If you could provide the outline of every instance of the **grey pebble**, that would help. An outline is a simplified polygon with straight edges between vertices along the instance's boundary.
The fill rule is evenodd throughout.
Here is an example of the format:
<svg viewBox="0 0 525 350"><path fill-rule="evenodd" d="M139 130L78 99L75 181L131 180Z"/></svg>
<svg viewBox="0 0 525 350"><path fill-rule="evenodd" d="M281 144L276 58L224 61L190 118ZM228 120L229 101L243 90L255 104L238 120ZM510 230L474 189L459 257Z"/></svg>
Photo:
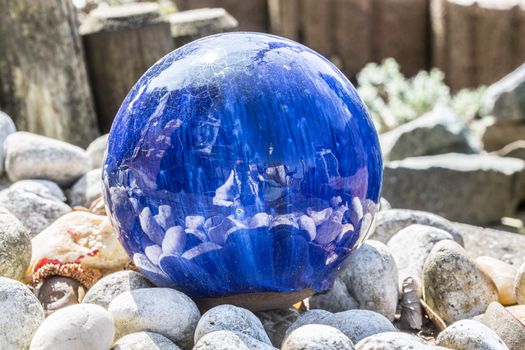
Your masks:
<svg viewBox="0 0 525 350"><path fill-rule="evenodd" d="M353 350L354 348L352 341L340 331L336 328L324 325L312 324L303 326L293 331L285 340L281 349L284 350L302 350L306 349L311 350Z"/></svg>
<svg viewBox="0 0 525 350"><path fill-rule="evenodd" d="M28 230L24 227L20 221L5 208L0 207L0 276L2 276L17 280L22 280L31 260L32 248Z"/></svg>
<svg viewBox="0 0 525 350"><path fill-rule="evenodd" d="M203 314L197 325L195 332L194 340L196 344L203 336L209 333L223 330L242 333L269 345L272 344L260 320L249 310L235 306L226 304L214 307Z"/></svg>
<svg viewBox="0 0 525 350"><path fill-rule="evenodd" d="M88 291L82 301L84 303L97 304L107 309L112 300L122 293L133 290L144 288L151 288L155 286L145 277L141 273L129 270L119 271L106 276L95 283Z"/></svg>
<svg viewBox="0 0 525 350"><path fill-rule="evenodd" d="M159 334L150 332L135 332L127 335L117 340L111 349L112 350L181 350L177 345L167 338Z"/></svg>

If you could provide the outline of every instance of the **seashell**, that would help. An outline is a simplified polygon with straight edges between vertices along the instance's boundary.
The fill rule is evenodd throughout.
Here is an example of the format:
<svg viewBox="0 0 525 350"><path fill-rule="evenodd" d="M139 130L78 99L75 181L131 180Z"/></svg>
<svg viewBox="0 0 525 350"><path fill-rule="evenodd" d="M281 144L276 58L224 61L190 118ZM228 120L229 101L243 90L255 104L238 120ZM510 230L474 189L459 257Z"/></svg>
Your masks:
<svg viewBox="0 0 525 350"><path fill-rule="evenodd" d="M228 231L232 228L236 227L233 221L227 218L223 218L221 223L214 227L211 227L208 231L208 235L210 238L210 240L218 244L223 245L224 245L228 235Z"/></svg>
<svg viewBox="0 0 525 350"><path fill-rule="evenodd" d="M316 236L316 228L314 220L310 217L306 215L303 215L298 218L298 223L300 228L308 232L309 235L311 240L314 240Z"/></svg>
<svg viewBox="0 0 525 350"><path fill-rule="evenodd" d="M191 234L198 238L199 240L203 241L207 241L208 239L208 238L204 232L198 229L185 229L185 231L187 234Z"/></svg>
<svg viewBox="0 0 525 350"><path fill-rule="evenodd" d="M160 246L156 245L150 245L144 249L145 254L150 261L154 264L158 264L160 259L160 257L163 253L162 249Z"/></svg>
<svg viewBox="0 0 525 350"><path fill-rule="evenodd" d="M162 287L166 287L170 284L166 282L170 280L168 275L150 261L145 254L135 253L132 258L133 262L147 278L157 286ZM161 263L164 256L163 254L158 261Z"/></svg>
<svg viewBox="0 0 525 350"><path fill-rule="evenodd" d="M166 233L162 242L162 250L165 255L171 255L180 256L183 252L186 241L186 234L181 226L174 226L167 229Z"/></svg>
<svg viewBox="0 0 525 350"><path fill-rule="evenodd" d="M258 213L253 216L250 220L249 223L249 227L251 228L255 228L260 227L269 226L272 219L272 218L269 214L262 212L263 213Z"/></svg>
<svg viewBox="0 0 525 350"><path fill-rule="evenodd" d="M298 225L294 216L294 214L285 214L283 215L276 215L273 219L270 224L270 228L277 227L275 226L282 225L286 225L298 228Z"/></svg>
<svg viewBox="0 0 525 350"><path fill-rule="evenodd" d="M315 241L321 244L325 244L329 243L333 241L340 236L343 231L343 224L328 220L323 223L318 227Z"/></svg>
<svg viewBox="0 0 525 350"><path fill-rule="evenodd" d="M174 218L171 207L168 205L161 205L158 209L158 214L154 216L156 221L165 231L169 229L170 227L175 226Z"/></svg>
<svg viewBox="0 0 525 350"><path fill-rule="evenodd" d="M322 223L330 218L332 214L333 210L332 208L327 208L321 211L317 211L313 210L309 207L307 210L308 217L309 216L313 219L316 226L318 226Z"/></svg>
<svg viewBox="0 0 525 350"><path fill-rule="evenodd" d="M359 222L363 217L364 213L363 206L361 200L357 197L353 197L352 200L352 205L353 211L351 217L352 215L352 221L355 223Z"/></svg>
<svg viewBox="0 0 525 350"><path fill-rule="evenodd" d="M344 216L344 215L348 209L348 206L344 205L342 205L340 206L332 212L332 215L331 215L329 220L338 223L342 223Z"/></svg>
<svg viewBox="0 0 525 350"><path fill-rule="evenodd" d="M39 234L32 239L32 259L28 271L30 275L47 261L52 261L60 263L79 263L84 267L111 271L121 269L128 263L129 257L118 240L107 217L94 214L88 212L78 211L64 215Z"/></svg>
<svg viewBox="0 0 525 350"><path fill-rule="evenodd" d="M207 218L203 226L206 231L208 231L214 227L215 227L221 224L225 218L223 215L214 215L214 216Z"/></svg>
<svg viewBox="0 0 525 350"><path fill-rule="evenodd" d="M151 241L155 243L161 245L164 234L164 231L155 218L152 214L150 207L144 207L140 213L139 218L140 224L142 229Z"/></svg>
<svg viewBox="0 0 525 350"><path fill-rule="evenodd" d="M190 260L198 256L203 254L214 250L218 250L222 248L222 246L212 242L204 242L192 248L184 253L181 257Z"/></svg>
<svg viewBox="0 0 525 350"><path fill-rule="evenodd" d="M205 221L205 218L202 216L186 216L185 221L185 223L186 229L193 230L199 229L200 227L204 225Z"/></svg>

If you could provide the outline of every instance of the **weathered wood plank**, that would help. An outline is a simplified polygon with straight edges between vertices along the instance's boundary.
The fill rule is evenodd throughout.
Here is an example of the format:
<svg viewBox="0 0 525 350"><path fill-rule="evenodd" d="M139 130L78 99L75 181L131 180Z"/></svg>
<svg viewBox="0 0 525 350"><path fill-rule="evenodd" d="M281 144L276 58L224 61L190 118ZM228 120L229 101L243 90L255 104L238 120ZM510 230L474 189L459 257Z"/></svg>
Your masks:
<svg viewBox="0 0 525 350"><path fill-rule="evenodd" d="M39 1L27 0L0 0L0 86L0 107L12 116L19 130L25 130L64 140L85 147L98 135L98 131L80 38L78 32L75 12L70 0Z"/></svg>

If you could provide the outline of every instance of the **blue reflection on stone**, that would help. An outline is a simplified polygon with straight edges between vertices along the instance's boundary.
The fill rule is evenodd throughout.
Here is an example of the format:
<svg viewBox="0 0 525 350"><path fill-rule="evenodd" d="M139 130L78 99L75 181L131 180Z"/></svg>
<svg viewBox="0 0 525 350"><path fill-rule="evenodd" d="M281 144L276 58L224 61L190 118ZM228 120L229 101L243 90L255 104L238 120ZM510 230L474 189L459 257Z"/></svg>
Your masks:
<svg viewBox="0 0 525 350"><path fill-rule="evenodd" d="M382 174L382 162L376 133L366 110L352 85L330 62L311 50L297 43L274 36L250 33L232 33L213 36L193 42L169 54L149 69L133 88L121 106L112 127L104 170L105 198L112 220L121 241L137 266L157 285L174 287L194 297L218 297L241 293L264 292L291 292L309 288L322 292L331 287L337 271L347 256L366 236L378 207Z"/></svg>

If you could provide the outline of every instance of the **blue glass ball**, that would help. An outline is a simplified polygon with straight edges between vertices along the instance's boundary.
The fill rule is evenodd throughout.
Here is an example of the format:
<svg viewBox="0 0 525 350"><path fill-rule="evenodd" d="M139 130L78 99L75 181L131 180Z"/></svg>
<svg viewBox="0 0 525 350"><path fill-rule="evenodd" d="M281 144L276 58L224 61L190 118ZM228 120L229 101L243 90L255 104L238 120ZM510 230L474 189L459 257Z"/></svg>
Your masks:
<svg viewBox="0 0 525 350"><path fill-rule="evenodd" d="M343 261L366 237L378 208L382 175L382 161L377 135L366 108L349 81L334 65L317 53L298 43L275 36L252 33L228 33L197 40L168 54L148 70L133 87L120 108L112 126L103 173L107 209L123 245L138 268L158 286L174 287L195 298L215 298L238 294L271 292L288 293L308 289L319 292L330 288Z"/></svg>

